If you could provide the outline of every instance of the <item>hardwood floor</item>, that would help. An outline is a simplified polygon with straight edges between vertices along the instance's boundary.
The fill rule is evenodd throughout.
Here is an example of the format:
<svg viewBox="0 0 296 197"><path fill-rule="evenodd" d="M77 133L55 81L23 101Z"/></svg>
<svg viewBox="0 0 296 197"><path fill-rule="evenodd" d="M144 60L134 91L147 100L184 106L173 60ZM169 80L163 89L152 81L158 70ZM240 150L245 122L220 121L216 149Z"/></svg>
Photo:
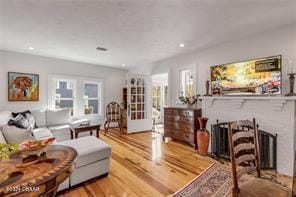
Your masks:
<svg viewBox="0 0 296 197"><path fill-rule="evenodd" d="M161 134L149 132L129 135L122 135L118 129L111 129L106 136L100 135L101 139L108 143L112 148L111 166L109 175L107 177L97 178L65 191L60 194L66 197L79 196L151 196L166 196L173 193L184 186L188 182L198 175L214 161L209 158L197 155L191 146L186 145L171 141L167 143L163 142Z"/></svg>

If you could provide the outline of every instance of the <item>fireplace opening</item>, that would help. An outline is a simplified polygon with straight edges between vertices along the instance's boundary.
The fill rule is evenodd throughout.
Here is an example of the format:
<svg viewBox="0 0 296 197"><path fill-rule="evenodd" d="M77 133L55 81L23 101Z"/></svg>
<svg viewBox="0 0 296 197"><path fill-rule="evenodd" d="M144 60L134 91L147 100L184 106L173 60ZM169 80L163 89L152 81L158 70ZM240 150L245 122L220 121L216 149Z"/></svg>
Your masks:
<svg viewBox="0 0 296 197"><path fill-rule="evenodd" d="M264 170L273 170L277 171L277 134L273 135L265 131L259 129L259 124L256 124L257 128L259 141L260 154L261 158L261 169ZM216 124L211 124L211 156L216 159L218 160L222 159L226 160L230 160L229 146L228 141L228 122L220 122L217 119Z"/></svg>

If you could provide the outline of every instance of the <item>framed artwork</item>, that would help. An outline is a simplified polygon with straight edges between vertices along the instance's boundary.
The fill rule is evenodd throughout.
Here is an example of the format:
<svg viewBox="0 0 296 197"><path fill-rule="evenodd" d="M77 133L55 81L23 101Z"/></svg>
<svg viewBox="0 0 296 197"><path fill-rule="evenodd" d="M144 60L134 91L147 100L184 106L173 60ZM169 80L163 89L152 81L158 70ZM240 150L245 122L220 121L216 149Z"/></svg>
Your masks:
<svg viewBox="0 0 296 197"><path fill-rule="evenodd" d="M8 72L8 101L38 101L39 99L39 75L37 74L20 73L14 72Z"/></svg>

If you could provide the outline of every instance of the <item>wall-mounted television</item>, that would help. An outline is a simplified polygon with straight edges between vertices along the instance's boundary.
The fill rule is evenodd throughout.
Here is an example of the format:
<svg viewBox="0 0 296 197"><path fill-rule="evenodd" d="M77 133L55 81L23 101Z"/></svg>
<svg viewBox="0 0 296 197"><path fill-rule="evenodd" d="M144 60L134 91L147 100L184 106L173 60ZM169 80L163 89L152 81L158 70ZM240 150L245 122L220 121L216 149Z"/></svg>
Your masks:
<svg viewBox="0 0 296 197"><path fill-rule="evenodd" d="M275 56L255 59L246 61L224 64L211 67L211 85L212 95L280 95L282 91L282 82L281 84L282 76L281 70L282 66L282 59L281 55Z"/></svg>

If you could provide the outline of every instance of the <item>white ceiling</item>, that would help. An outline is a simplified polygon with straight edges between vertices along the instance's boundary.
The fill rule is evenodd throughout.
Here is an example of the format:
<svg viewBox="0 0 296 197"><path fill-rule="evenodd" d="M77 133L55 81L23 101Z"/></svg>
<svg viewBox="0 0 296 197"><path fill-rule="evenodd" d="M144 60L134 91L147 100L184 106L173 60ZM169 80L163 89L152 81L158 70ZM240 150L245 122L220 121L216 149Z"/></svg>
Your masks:
<svg viewBox="0 0 296 197"><path fill-rule="evenodd" d="M156 1L150 0L106 0L102 1L96 0L1 0L1 15L2 21L1 28L2 38L0 44L1 49L47 56L120 68L123 63L129 66L138 66L160 60L197 49L205 48L216 44L259 32L277 28L296 22L296 0L290 0L189 0L185 1L169 0ZM110 49L104 53L95 49L98 45ZM179 43L185 43L185 48L179 48ZM35 47L33 51L28 50L29 46Z"/></svg>

